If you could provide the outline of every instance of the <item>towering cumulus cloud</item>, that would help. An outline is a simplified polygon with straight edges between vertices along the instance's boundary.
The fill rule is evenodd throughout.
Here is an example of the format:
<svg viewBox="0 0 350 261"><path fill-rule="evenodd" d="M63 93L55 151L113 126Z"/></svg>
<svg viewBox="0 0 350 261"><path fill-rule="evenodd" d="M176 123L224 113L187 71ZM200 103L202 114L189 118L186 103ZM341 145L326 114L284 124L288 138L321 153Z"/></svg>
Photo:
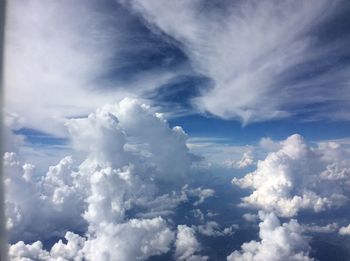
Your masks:
<svg viewBox="0 0 350 261"><path fill-rule="evenodd" d="M349 164L348 160L349 151L336 142L322 142L313 147L309 146L300 135L295 134L280 143L275 152L270 152L265 159L257 162L257 169L241 178L235 178L231 181L236 185L253 190L250 195L242 198L241 206L252 207L264 210L259 212L259 216L262 221L259 225L259 233L260 241L253 241L243 244L240 251L235 251L226 258L231 261L238 260L314 260L308 256L310 249L307 238L303 236L304 228L294 219L281 225L277 216L286 217L297 216L299 211L306 209L316 212L343 207L349 200ZM328 233L338 228L337 222L323 227L317 225L313 232L323 232ZM348 227L343 227L338 230L341 235L348 235Z"/></svg>
<svg viewBox="0 0 350 261"><path fill-rule="evenodd" d="M281 225L277 217L273 213L267 214L260 212L259 215L262 221L259 225L260 230L259 235L261 241L253 241L243 244L240 251L235 251L227 257L227 261L256 261L265 260L275 261L286 260L301 261L314 260L308 257L309 247L307 238L302 236L302 229L296 220L292 220L288 223L284 223Z"/></svg>
<svg viewBox="0 0 350 261"><path fill-rule="evenodd" d="M342 185L334 180L335 173L342 173L348 169L344 164L343 158L348 154L342 154L336 153L342 148L335 146L331 150L328 145L325 151L324 145L314 149L310 148L300 135L292 135L281 143L281 149L268 155L265 160L258 162L256 171L248 174L240 179L234 178L233 183L243 188L253 188L252 194L244 198L242 205L261 208L267 211L275 211L279 216L290 217L296 215L300 209L311 209L317 212L333 207L342 205L348 201L349 190L347 185ZM334 155L327 158L327 154L332 154Z"/></svg>
<svg viewBox="0 0 350 261"><path fill-rule="evenodd" d="M188 172L191 162L191 157L186 146L186 135L180 127L169 128L166 121L158 114L153 113L151 108L132 99L124 99L120 104L106 105L85 118L67 120L66 124L71 135L74 148L78 151L79 155L85 155L85 160L78 163L70 156L64 158L55 166L50 167L46 175L41 177L35 176L34 166L21 163L15 153L5 153L6 178L5 182L8 192L7 203L8 227L12 241L41 239L48 240L54 236L61 236L65 233L66 243L60 241L53 246L50 251L45 249L40 241L28 245L20 241L10 247L10 258L27 258L35 260L49 260L61 257L67 259L81 260L85 258L89 260L144 260L151 256L168 252L175 239L175 234L166 219L160 216L151 218L137 218L142 212L145 216L151 206L157 204L158 209L167 210L188 199L186 195L198 197L197 204L213 194L213 190L181 188L181 193L161 194L156 182L167 182L183 178ZM182 242L187 235L192 236L192 232L183 231L180 225L177 242ZM188 254L176 254L182 260L190 258ZM191 240L196 244L192 247L200 247L196 239ZM175 243L179 246L177 252L182 251L181 243ZM189 250L192 254L196 251Z"/></svg>

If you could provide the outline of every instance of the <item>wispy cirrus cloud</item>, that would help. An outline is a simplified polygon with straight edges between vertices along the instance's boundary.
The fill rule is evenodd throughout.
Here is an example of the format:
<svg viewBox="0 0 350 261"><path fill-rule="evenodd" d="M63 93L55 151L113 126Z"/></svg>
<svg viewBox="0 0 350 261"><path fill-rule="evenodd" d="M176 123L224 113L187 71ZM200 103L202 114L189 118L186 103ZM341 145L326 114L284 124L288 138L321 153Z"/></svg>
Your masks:
<svg viewBox="0 0 350 261"><path fill-rule="evenodd" d="M169 81L176 74L170 69L173 65L177 70L181 70L181 66L174 66L181 62L175 61L179 56L175 51L167 57L158 57L168 47L164 42L151 35L138 19L127 12L118 3L108 0L99 2L93 1L40 1L34 0L26 1L17 0L9 2L7 11L5 51L5 71L4 75L5 95L5 107L9 112L18 114L23 120L22 127L32 128L58 136L68 136L63 125L66 118L87 115L89 111L108 102L122 100L125 96L144 97L143 93L151 90ZM160 64L152 62L155 56Z"/></svg>
<svg viewBox="0 0 350 261"><path fill-rule="evenodd" d="M349 44L349 32L335 33L332 24L337 22L332 17L336 13L338 20L346 19L344 10L349 10L349 4L344 1L256 1L221 1L214 3L199 0L189 1L133 0L124 2L148 21L150 28L161 31L172 37L188 56L196 70L212 79L213 83L212 89L202 91L201 95L193 99L193 104L199 111L207 112L226 119L238 119L245 123L298 115L305 119L317 119L324 118L348 120L350 115L345 113L349 99L349 64L345 58L350 55L344 46Z"/></svg>

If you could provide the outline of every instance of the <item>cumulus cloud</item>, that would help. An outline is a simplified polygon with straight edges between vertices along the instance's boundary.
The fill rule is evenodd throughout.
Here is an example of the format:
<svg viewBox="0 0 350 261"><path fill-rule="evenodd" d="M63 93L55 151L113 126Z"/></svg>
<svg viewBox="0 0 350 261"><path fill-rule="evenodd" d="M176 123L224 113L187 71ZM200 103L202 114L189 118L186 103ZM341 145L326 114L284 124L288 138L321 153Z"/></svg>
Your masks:
<svg viewBox="0 0 350 261"><path fill-rule="evenodd" d="M175 244L176 249L175 252L175 258L178 260L194 261L197 260L206 260L209 258L207 257L194 254L200 250L200 244L196 238L195 235L195 230L192 228L185 225L178 225L177 230L177 234Z"/></svg>
<svg viewBox="0 0 350 261"><path fill-rule="evenodd" d="M8 220L7 224L13 244L10 248L10 257L48 260L60 257L68 259L73 255L91 260L107 258L113 259L117 254L122 260L145 259L151 256L166 253L175 245L174 256L179 260L207 260L206 256L199 255L201 247L195 233L212 237L232 235L239 226L235 225L224 228L215 221L204 221L207 216L199 209L192 211L202 224L194 226L179 225L177 232L173 232L167 218L179 204L190 201L195 207L202 204L206 199L215 195L215 190L207 188L177 185L177 190L163 192L159 185L185 178L190 172L193 158L186 145L187 136L180 127L170 128L165 119L151 108L133 99L126 99L118 104L103 106L87 117L67 120L66 125L71 136L73 147L83 159L68 156L49 168L45 176L38 175L34 165L23 163L16 153L5 153L4 158L7 194L6 209ZM283 255L307 260L307 240L302 237L300 227L295 220L281 225L275 215L287 217L296 215L300 209L308 208L318 211L343 204L347 197L346 182L339 184L339 180L349 180L344 169L349 168L345 159L348 154L340 143L323 143L311 148L300 135L293 135L280 143L277 151L269 153L265 160L258 162L256 170L240 179L234 179L234 183L240 186L254 189L253 194L243 199L243 204L276 213L272 214L260 214L260 242L253 241L242 245L242 251L237 251L230 255L230 259L251 256L258 260L272 249ZM66 234L67 243L59 241L50 249L43 249L43 242L53 236L61 237ZM332 226L311 225L303 228L308 232L325 232L336 229ZM275 238L279 235L287 240L301 240L300 245L293 243L290 247L280 246ZM256 216L244 214L244 219L253 220ZM29 245L24 242L39 240ZM180 161L171 160L179 155Z"/></svg>
<svg viewBox="0 0 350 261"><path fill-rule="evenodd" d="M87 239L83 239L69 232L65 236L80 242L77 247L75 242L65 245L60 242L56 243L49 252L43 249L40 241L30 245L26 245L21 241L10 247L10 254L14 257L27 257L32 259L47 260L54 257L64 258L70 253L64 250L73 248L74 252L90 260L102 260L106 258L113 260L120 260L147 259L149 256L167 252L173 239L173 232L168 228L167 223L163 218L159 217L151 219L135 219L125 220L124 215L128 205L128 200L124 201L127 196L127 192L132 184L124 182L126 177L131 174L127 168L122 170L113 170L109 167L98 171L94 171L88 179L91 183L77 183L76 186L89 186L83 191L74 191L78 196L82 197L82 201L70 198L72 187L64 184L58 185L53 189L43 191L45 198L51 199L52 204L47 204L44 213L36 210L40 224L31 223L27 224L19 220L20 225L24 226L23 230L30 228L42 227L47 230L38 231L43 235L54 236L57 231L48 229L47 224L54 224L57 228L66 229L71 228L78 229L77 225L69 227L64 215L78 212L75 218L79 218L81 214L88 225ZM32 210L22 209L21 213L34 219ZM59 212L45 213L57 205L63 210ZM72 205L63 205L68 198ZM62 160L60 164L64 164L70 158ZM19 233L19 228L14 226L15 232ZM51 175L47 175L47 180L52 179ZM52 218L53 213L57 215L56 219ZM51 184L55 182L44 183L44 188L46 184ZM74 253L70 255L80 257ZM52 167L50 172L55 172ZM32 200L29 196L27 200ZM128 234L128 239L124 236ZM24 204L23 200L19 202Z"/></svg>
<svg viewBox="0 0 350 261"><path fill-rule="evenodd" d="M204 222L205 218L205 214L199 209L194 209L192 210L191 211L192 215L193 213L194 218L198 219L200 222Z"/></svg>
<svg viewBox="0 0 350 261"><path fill-rule="evenodd" d="M153 255L157 255L168 251L173 240L173 232L169 229L165 220L160 217L156 218L150 219L132 219L125 223L118 224L112 223L108 223L103 220L103 225L90 235L91 236L84 246L83 252L88 260L133 260L144 260Z"/></svg>
<svg viewBox="0 0 350 261"><path fill-rule="evenodd" d="M303 72L310 70L317 61L322 68L324 58L342 56L342 46L348 45L348 38L344 37L332 44L325 44L319 41L318 28L324 24L330 16L338 11L338 0L330 5L328 1L280 1L276 2L264 1L222 1L216 4L198 0L169 2L162 0L147 1L143 0L119 1L125 3L147 20L151 28L162 31L173 38L189 57L195 69L212 80L212 89L201 91L201 95L192 101L200 111L205 111L226 119L238 118L244 123L284 117L302 112L302 108L315 104L319 105L310 112L315 117L348 118L348 114L344 113L348 108L342 101L349 98L347 85L349 72L349 65L330 70L326 65L321 76L312 72L313 77L305 77ZM335 86L331 91L327 90L330 85ZM326 108L333 108L327 112Z"/></svg>
<svg viewBox="0 0 350 261"><path fill-rule="evenodd" d="M293 219L287 223L281 224L277 217L272 213L268 213L259 212L259 216L262 221L259 224L259 235L260 241L255 241L255 240L245 243L241 246L241 250L235 251L227 257L228 261L255 261L260 261L299 260L314 260L308 256L308 254L310 249L307 238L302 235L303 230L296 220Z"/></svg>
<svg viewBox="0 0 350 261"><path fill-rule="evenodd" d="M236 224L234 224L230 226L223 229L221 229L221 227L217 222L213 221L209 221L205 223L205 224L193 227L200 233L200 234L211 237L216 237L221 236L230 235L234 234L234 230L238 229L240 227Z"/></svg>
<svg viewBox="0 0 350 261"><path fill-rule="evenodd" d="M238 162L237 163L238 168L244 168L253 164L254 160L254 158L251 151L247 151L249 152L245 152L242 157L240 161Z"/></svg>
<svg viewBox="0 0 350 261"><path fill-rule="evenodd" d="M11 246L9 250L9 257L14 260L48 260L49 256L49 254L47 251L43 250L43 246L41 242L37 241L32 244L30 244L26 245L22 240L14 245Z"/></svg>
<svg viewBox="0 0 350 261"><path fill-rule="evenodd" d="M350 235L350 225L342 227L339 229L339 234L342 235Z"/></svg>
<svg viewBox="0 0 350 261"><path fill-rule="evenodd" d="M347 186L341 186L336 182L329 182L324 180L324 171L330 163L336 164L339 158L331 158L332 162L325 158L324 150L320 147L314 149L308 146L304 140L300 135L292 135L281 143L281 147L278 151L269 153L265 160L258 162L256 170L240 179L234 178L232 182L237 185L243 188L253 188L252 194L242 199L243 201L242 205L255 207L263 209L267 211L275 211L277 215L281 216L290 217L296 215L300 209L311 209L317 212L334 207L340 206L347 202L349 192Z"/></svg>
<svg viewBox="0 0 350 261"><path fill-rule="evenodd" d="M50 251L43 249L43 245L39 240L31 244L26 244L22 241L20 241L15 244L10 246L9 251L9 257L13 260L76 260L83 260L83 254L81 250L84 244L85 239L76 234L71 232L67 232L65 236L67 243L64 243L60 240L54 244Z"/></svg>
<svg viewBox="0 0 350 261"><path fill-rule="evenodd" d="M211 197L214 196L215 192L213 189L205 188L200 187L195 189L189 189L186 185L185 189L190 196L198 197L198 200L193 203L194 206L197 206L203 203L206 199Z"/></svg>
<svg viewBox="0 0 350 261"><path fill-rule="evenodd" d="M144 104L140 104L137 100L126 98L121 101L118 105L107 105L97 110L96 113L90 114L88 118L78 119L74 119L67 121L66 125L73 139L73 146L78 150L85 152L89 152L94 157L108 162L115 167L122 167L130 158L134 158L134 164L154 169L157 174L159 178L174 179L185 175L188 170L192 160L191 156L186 145L187 136L180 126L176 126L171 130L161 115L153 112L150 107Z"/></svg>
<svg viewBox="0 0 350 261"><path fill-rule="evenodd" d="M187 134L178 126L170 128L163 116L150 107L134 99L120 99L127 93L137 96L155 88L176 74L169 72L151 75L123 88L99 80L110 68L110 60L118 64L118 55L129 50L129 38L125 37L129 19L136 14L143 16L137 23L143 23L160 38L166 36L166 42L182 49L196 71L210 79L211 88L203 89L192 104L200 111L213 114L226 119L239 119L244 123L283 117L300 113L301 109L316 104L320 105L309 113L315 116L349 119L349 114L339 112L347 108L348 92L349 66L341 66L326 70L321 76L304 68L327 57L333 59L340 55L340 48L349 42L342 37L336 45L326 45L318 41L317 28L334 13L338 11L338 0L331 4L327 1L295 2L237 1L229 6L225 0L216 5L203 0L185 1L141 0L119 1L136 13L127 14L123 8L107 8L111 3L56 1L16 0L9 3L7 21L5 67L6 108L12 113L6 113L5 147L8 152L4 154L7 225L11 242L10 253L11 259L56 260L102 260L106 259L141 260L175 250L174 256L179 260L208 260L200 252L201 247L195 233L213 237L233 234L238 225L223 228L215 221L205 222L205 218L217 215L197 208L216 193L212 188L183 186L195 158L187 147L198 148L211 154L221 150L216 162L224 162L227 153L234 151L236 156L228 163L239 169L252 165L254 161L253 152L242 146L218 146L213 149L212 143L203 141L187 143ZM231 254L228 260L271 260L288 257L293 260L309 260L307 240L302 235L301 226L294 220L281 225L275 216L292 217L303 209L311 209L317 212L344 205L348 200L350 179L349 152L336 142L323 142L311 147L297 134L280 143L265 138L260 141L260 147L270 152L266 159L258 162L256 171L233 181L236 185L253 190L252 194L242 199L244 206L255 207L275 214L260 214L260 240L242 244L242 250ZM23 142L24 138L12 132L23 127L35 128L53 135L68 137L74 150L73 156L64 157L44 173L32 164L24 161L17 149ZM170 217L182 202L189 202L196 208L191 213L202 223L191 227L182 224L172 231L173 222ZM308 232L330 232L339 228L334 223L323 226L313 224L303 227ZM64 235L65 239L59 241L49 249L44 249L45 242ZM87 116L91 109L113 100L121 102L103 106ZM251 222L256 219L255 214L244 214L243 218ZM348 234L348 226L339 229L341 235ZM168 183L172 185L173 191L167 191ZM298 71L305 71L309 77ZM331 103L330 110L324 110Z"/></svg>
<svg viewBox="0 0 350 261"><path fill-rule="evenodd" d="M223 164L231 168L242 169L243 169L254 164L254 157L252 153L252 151L248 151L244 152L241 158L242 159L236 160L238 161L232 160L226 160Z"/></svg>
<svg viewBox="0 0 350 261"><path fill-rule="evenodd" d="M5 203L7 218L7 227L10 232L10 239L15 240L29 240L36 238L40 235L45 239L46 232L49 237L55 235L62 233L62 229L70 229L74 228L79 229L82 225L82 220L80 216L84 200L79 198L80 193L75 188L74 184L70 184L70 176L71 158L64 158L57 166L51 167L45 178L40 181L35 175L35 169L33 165L27 164L22 164L15 153L5 153L4 158L4 165L6 197Z"/></svg>
<svg viewBox="0 0 350 261"><path fill-rule="evenodd" d="M10 246L10 254L13 259L51 260L57 258L85 258L89 260L144 260L151 256L168 252L175 239L175 235L168 222L164 217L178 205L192 198L197 205L214 194L214 190L202 188L179 187L177 191L163 194L161 188L156 184L183 178L187 174L191 164L191 157L186 146L186 135L180 127L169 128L167 122L149 107L132 99L126 99L115 105L106 105L85 118L71 119L66 124L72 139L73 147L86 158L78 162L71 156L64 157L56 166L51 166L45 176L36 175L34 166L21 161L14 152L6 152L4 158L7 195L6 203L8 222L8 227L12 242L18 242ZM55 236L61 237L66 234L67 243L59 241L49 250L43 248L42 241L38 241L32 244L24 244L25 241L48 240ZM190 250L179 255L184 260L194 260L200 257ZM180 229L178 235L179 241L193 232L185 232ZM198 241L190 236L193 249L199 246ZM134 217L127 213L132 210L135 212ZM77 231L79 235L69 231ZM177 155L181 161L176 161Z"/></svg>

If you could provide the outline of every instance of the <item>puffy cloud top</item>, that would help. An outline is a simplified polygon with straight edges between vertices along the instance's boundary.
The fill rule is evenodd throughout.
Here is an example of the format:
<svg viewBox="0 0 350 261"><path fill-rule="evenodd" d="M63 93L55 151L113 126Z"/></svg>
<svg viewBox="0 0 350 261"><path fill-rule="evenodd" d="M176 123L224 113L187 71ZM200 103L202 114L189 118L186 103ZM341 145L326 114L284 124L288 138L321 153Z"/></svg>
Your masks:
<svg viewBox="0 0 350 261"><path fill-rule="evenodd" d="M112 105L107 105L97 110L86 118L69 120L66 124L72 136L73 144L76 149L87 152L92 157L107 162L115 167L121 167L132 160L134 164L139 165L143 164L155 168L160 178L173 179L185 174L191 163L191 158L186 145L187 136L180 126L170 129L166 121L158 113L154 113L150 107L134 99L126 98L118 104Z"/></svg>
<svg viewBox="0 0 350 261"><path fill-rule="evenodd" d="M252 241L243 244L240 251L235 251L227 257L227 261L278 261L282 260L295 261L299 261L314 260L308 257L308 252L310 248L308 245L308 239L302 236L302 228L294 218L288 223L284 223L281 225L277 217L272 213L267 214L262 212L259 212L260 219L262 220L259 226L260 231L259 233L260 241Z"/></svg>
<svg viewBox="0 0 350 261"><path fill-rule="evenodd" d="M185 225L179 225L177 228L177 234L175 244L176 248L175 252L175 256L177 260L195 261L196 260L200 261L201 260L207 260L207 257L203 257L194 254L200 250L200 245L195 236L195 230Z"/></svg>
<svg viewBox="0 0 350 261"><path fill-rule="evenodd" d="M15 153L5 153L4 159L6 178L8 227L12 241L22 240L10 246L10 255L12 259L25 260L101 260L144 260L151 256L168 252L175 239L175 234L164 217L176 206L192 197L196 206L215 193L212 189L200 188L193 189L185 185L179 192L163 194L157 186L157 182L182 178L188 173L192 160L186 145L186 135L181 127L170 128L165 120L148 106L133 99L125 99L118 104L104 106L85 118L71 119L66 122L75 149L86 157L81 163L71 156L64 157L56 166L51 166L45 176L36 176L34 166L22 163ZM180 260L194 260L201 257L193 254L199 249L199 243L195 238L193 229L180 226L177 236L176 253ZM64 233L68 243L58 242L49 250L45 249L40 241L25 245L24 241L36 239L49 239L53 236L60 236ZM132 218L126 213L135 207L140 207L144 211ZM192 244L185 250L184 240ZM69 231L78 231L80 235Z"/></svg>
<svg viewBox="0 0 350 261"><path fill-rule="evenodd" d="M347 202L348 191L344 194L343 190L339 188L337 184L331 182L327 182L321 177L326 174L321 174L326 169L330 162L325 159L322 148L314 149L308 146L301 136L296 134L289 137L281 143L281 148L274 152L269 153L265 160L258 162L256 170L240 179L234 178L232 182L237 185L243 188L253 188L253 193L243 199L243 205L251 205L269 211L275 211L278 215L288 217L296 215L300 209L312 209L317 212L324 210L333 206L338 206ZM333 162L338 160L336 158L332 158Z"/></svg>

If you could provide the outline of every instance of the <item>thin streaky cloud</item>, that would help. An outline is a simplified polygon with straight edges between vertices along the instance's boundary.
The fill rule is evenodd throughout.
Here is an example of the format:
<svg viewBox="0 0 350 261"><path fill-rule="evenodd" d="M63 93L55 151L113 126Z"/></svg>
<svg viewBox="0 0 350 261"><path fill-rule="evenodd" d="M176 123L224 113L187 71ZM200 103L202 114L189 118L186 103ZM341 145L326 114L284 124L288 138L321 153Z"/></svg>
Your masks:
<svg viewBox="0 0 350 261"><path fill-rule="evenodd" d="M320 29L335 14L342 8L350 8L341 1L237 1L225 8L206 8L205 1L180 1L170 2L159 0L148 1L133 0L127 2L133 9L148 21L150 28L157 28L175 39L190 59L195 69L213 80L215 87L193 99L193 104L199 111L207 112L226 119L239 119L245 124L251 122L262 121L302 114L303 108L318 104L305 118L349 119L349 115L342 112L349 107L344 101L349 101L349 68L347 64L330 69L322 68L325 72L318 74L309 71L310 64L324 64L325 60L334 59L344 54L344 46L349 43L349 37L341 37L335 41L321 42L319 34ZM301 73L299 68L305 68Z"/></svg>

